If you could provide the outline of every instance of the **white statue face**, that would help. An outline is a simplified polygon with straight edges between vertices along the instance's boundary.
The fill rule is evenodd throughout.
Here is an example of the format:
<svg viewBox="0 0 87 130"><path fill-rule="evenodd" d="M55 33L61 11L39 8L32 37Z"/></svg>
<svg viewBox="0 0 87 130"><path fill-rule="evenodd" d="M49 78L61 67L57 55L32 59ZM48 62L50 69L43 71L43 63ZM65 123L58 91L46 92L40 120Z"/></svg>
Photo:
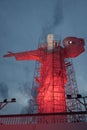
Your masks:
<svg viewBox="0 0 87 130"><path fill-rule="evenodd" d="M48 50L53 49L55 45L54 40L54 35L52 34L48 34L47 39L47 46Z"/></svg>

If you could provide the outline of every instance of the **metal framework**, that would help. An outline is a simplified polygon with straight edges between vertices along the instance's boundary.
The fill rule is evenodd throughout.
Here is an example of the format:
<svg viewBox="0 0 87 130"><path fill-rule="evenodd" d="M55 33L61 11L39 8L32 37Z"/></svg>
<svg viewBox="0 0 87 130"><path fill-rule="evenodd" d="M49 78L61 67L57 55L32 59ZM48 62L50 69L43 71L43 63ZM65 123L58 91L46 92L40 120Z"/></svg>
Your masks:
<svg viewBox="0 0 87 130"><path fill-rule="evenodd" d="M79 93L77 83L76 81L74 69L72 59L66 58L68 59L65 59L66 68L67 72L67 80L68 80L66 85L65 86L65 94L67 110L65 111L69 112L78 111L82 111L81 103L75 98ZM34 74L32 86L32 90L31 90L33 98L35 99L31 100L30 107L31 105L32 112L37 112L38 105L36 100L37 94L36 88L38 88L39 84L40 83L36 82L36 77L38 77L39 79L40 75L40 70L39 72L40 67L40 63L36 61ZM56 60L56 59L53 60L55 60L53 64L54 65L56 64L54 64ZM53 93L57 93L56 91ZM54 84L53 87L55 87ZM70 99L71 98L73 99L70 100ZM44 99L44 94L43 97ZM43 105L44 107L44 102ZM54 104L57 105L59 104ZM70 97L69 99L69 97L70 95ZM63 84L63 81L62 82ZM54 102L54 99L53 100Z"/></svg>
<svg viewBox="0 0 87 130"><path fill-rule="evenodd" d="M77 119L77 121L85 121L86 119L84 115L82 114L83 112L81 103L82 104L83 104L85 108L86 108L85 105L85 101L84 103L80 101L80 98L76 96L80 95L78 89L77 83L76 81L74 69L72 59L67 58L66 60L65 58L65 62L67 73L67 80L68 80L66 85L65 86L65 94L66 102L66 114L59 117L58 115L57 119L55 116L55 121L58 120L58 116L60 120L64 121L69 122L73 121L74 123ZM32 87L33 94L32 96L34 97L34 101L33 99L30 105L32 110L32 113L37 113L38 109L38 105L36 99L37 93L35 97L35 92L38 92L34 89L38 88L38 84L39 85L37 81L36 83L36 77L38 77L39 79L40 73L39 74L40 63L38 62L36 62L35 67L33 82ZM73 114L73 112L78 113L80 112L80 114ZM56 92L57 94L57 91L55 91L54 94L54 96ZM52 104L55 105L60 105L58 104ZM54 102L54 98L53 96L53 100ZM43 106L44 108L44 104L43 102ZM55 63L54 61L53 65ZM71 112L69 113L67 113L67 112ZM44 94L43 97L44 99ZM85 109L85 110L86 111L87 109ZM46 121L46 116L45 119ZM54 87L56 87L55 85ZM53 101L52 103L54 103ZM63 84L63 81L62 82ZM60 85L61 87L61 84Z"/></svg>
<svg viewBox="0 0 87 130"><path fill-rule="evenodd" d="M74 69L72 59L68 59L70 58L66 59L65 60L66 67L67 73L68 81L65 86L66 92L66 97L67 107L67 111L72 111L70 112L77 111L82 111L82 108L80 102L74 97L78 97L77 96L79 93L77 83L76 81ZM71 101L70 99L71 96Z"/></svg>
<svg viewBox="0 0 87 130"><path fill-rule="evenodd" d="M34 98L34 103L36 100L36 102L38 101L39 103L38 107L39 112L43 113L47 111L47 109L49 109L48 112L59 112L64 111L65 113L66 109L66 103L65 94L64 83L65 81L63 80L66 80L66 76L64 75L65 71L64 65L63 61L64 63L63 55L61 53L61 48L59 45L59 50L56 52L55 50L51 52L48 52L46 48L44 51L43 60L44 60L43 65L43 73L40 71L41 65L42 64L36 61L34 74L34 78L32 86L32 94ZM37 100L37 92L36 88L37 90L40 86L40 91L38 91L39 95ZM37 81L40 79L41 82ZM35 105L38 104L38 103L36 103L35 104ZM35 108L34 106L31 107ZM59 57L56 56L59 55ZM40 78L41 75L41 80ZM30 105L31 106L32 102ZM47 106L48 103L48 108ZM58 63L57 61L58 59ZM58 44L57 45L58 47ZM63 65L60 65L61 64Z"/></svg>

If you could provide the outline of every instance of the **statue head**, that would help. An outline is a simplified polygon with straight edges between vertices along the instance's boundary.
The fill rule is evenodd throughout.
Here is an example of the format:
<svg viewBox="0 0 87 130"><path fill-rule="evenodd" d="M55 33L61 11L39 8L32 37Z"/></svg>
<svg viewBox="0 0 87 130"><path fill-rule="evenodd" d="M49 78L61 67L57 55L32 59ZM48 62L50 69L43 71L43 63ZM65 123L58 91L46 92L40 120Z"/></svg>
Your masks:
<svg viewBox="0 0 87 130"><path fill-rule="evenodd" d="M71 37L66 37L63 41L63 46L64 44L65 51L68 57L72 58L77 56L81 54L83 51L84 53L84 47L85 43L83 38Z"/></svg>
<svg viewBox="0 0 87 130"><path fill-rule="evenodd" d="M47 37L47 49L50 50L54 49L55 45L54 39L54 35L52 34L48 34Z"/></svg>

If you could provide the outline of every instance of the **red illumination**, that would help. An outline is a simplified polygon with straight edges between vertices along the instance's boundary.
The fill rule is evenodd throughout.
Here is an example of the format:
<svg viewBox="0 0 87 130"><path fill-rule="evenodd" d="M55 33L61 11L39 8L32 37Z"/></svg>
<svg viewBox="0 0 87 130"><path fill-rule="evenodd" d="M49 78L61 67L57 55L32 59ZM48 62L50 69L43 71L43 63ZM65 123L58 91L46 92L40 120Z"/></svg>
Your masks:
<svg viewBox="0 0 87 130"><path fill-rule="evenodd" d="M38 84L38 89L37 87L38 94L37 98L38 108L38 112L65 112L66 110L66 102L65 93L65 89L64 87L67 81L67 78L65 64L64 60L65 58L74 57L78 56L78 55L84 51L84 41L85 40L76 38L70 37L68 38L67 38L63 41L64 45L64 48L56 44L57 45L53 48L55 49L48 50L47 47L41 47L36 50L24 52L16 53L9 52L9 54L5 55L4 56L4 57L8 57L15 56L16 60L36 60L40 62L41 64L40 69L39 67L40 78L36 77L36 81Z"/></svg>
<svg viewBox="0 0 87 130"><path fill-rule="evenodd" d="M83 52L84 52L84 48L85 42L84 44L84 39L80 38L72 37L68 37L64 39L63 42L63 43L65 47L65 52L68 58L71 57L69 58L73 58L79 55Z"/></svg>

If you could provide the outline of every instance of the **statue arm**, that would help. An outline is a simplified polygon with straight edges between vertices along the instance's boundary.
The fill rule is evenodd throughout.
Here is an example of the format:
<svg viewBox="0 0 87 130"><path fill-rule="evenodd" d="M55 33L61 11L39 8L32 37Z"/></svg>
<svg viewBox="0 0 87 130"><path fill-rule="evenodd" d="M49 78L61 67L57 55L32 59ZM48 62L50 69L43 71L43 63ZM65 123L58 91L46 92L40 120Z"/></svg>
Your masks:
<svg viewBox="0 0 87 130"><path fill-rule="evenodd" d="M40 59L40 49L35 50L29 51L15 53L11 52L7 52L9 53L3 56L4 58L11 57L15 57L17 61L18 60L35 60L39 61Z"/></svg>
<svg viewBox="0 0 87 130"><path fill-rule="evenodd" d="M3 56L4 58L9 57L15 56L15 53L8 51L8 54L6 54Z"/></svg>

